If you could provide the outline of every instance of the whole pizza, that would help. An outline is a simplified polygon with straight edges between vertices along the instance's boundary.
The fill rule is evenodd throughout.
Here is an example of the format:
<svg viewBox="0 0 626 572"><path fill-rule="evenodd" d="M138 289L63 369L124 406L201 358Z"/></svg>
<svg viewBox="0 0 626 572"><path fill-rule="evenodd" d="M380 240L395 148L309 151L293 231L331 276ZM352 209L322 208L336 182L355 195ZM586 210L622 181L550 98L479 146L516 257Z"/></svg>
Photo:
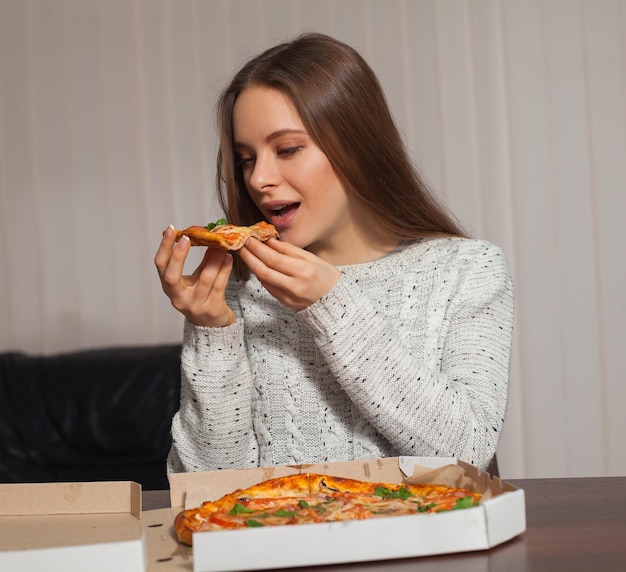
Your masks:
<svg viewBox="0 0 626 572"><path fill-rule="evenodd" d="M434 484L397 484L373 482L309 473L302 473L268 480L244 489L239 489L216 500L205 502L199 507L182 511L177 516L174 523L177 536L180 542L191 546L193 532L285 525L291 525L377 518L398 515L410 515L468 508L475 506L480 502L481 494L464 489Z"/></svg>

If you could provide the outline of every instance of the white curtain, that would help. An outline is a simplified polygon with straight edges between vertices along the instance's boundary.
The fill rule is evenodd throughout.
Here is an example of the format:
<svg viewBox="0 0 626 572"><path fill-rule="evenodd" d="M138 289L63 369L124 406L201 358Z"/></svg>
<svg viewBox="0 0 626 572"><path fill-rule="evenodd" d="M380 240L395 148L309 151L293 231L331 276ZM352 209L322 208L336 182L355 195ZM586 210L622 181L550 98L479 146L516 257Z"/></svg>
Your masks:
<svg viewBox="0 0 626 572"><path fill-rule="evenodd" d="M96 346L173 342L181 339L181 318L162 293L152 262L162 231L169 223L179 226L207 222L220 216L214 193L215 152L213 106L217 94L237 66L260 50L305 30L332 34L359 49L378 73L398 123L422 172L473 234L501 245L508 256L517 288L517 315L509 410L498 456L504 477L626 475L625 418L625 254L621 235L626 203L626 0L0 0L0 349L47 353Z"/></svg>

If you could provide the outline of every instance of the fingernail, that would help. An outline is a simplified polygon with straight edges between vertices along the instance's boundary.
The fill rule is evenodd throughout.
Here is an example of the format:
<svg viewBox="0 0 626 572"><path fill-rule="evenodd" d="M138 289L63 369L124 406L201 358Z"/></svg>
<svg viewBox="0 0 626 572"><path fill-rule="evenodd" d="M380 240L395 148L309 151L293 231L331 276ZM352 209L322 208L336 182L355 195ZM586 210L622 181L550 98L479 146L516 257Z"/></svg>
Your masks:
<svg viewBox="0 0 626 572"><path fill-rule="evenodd" d="M190 242L190 240L188 236L184 235L178 240L178 244L179 248L186 248Z"/></svg>

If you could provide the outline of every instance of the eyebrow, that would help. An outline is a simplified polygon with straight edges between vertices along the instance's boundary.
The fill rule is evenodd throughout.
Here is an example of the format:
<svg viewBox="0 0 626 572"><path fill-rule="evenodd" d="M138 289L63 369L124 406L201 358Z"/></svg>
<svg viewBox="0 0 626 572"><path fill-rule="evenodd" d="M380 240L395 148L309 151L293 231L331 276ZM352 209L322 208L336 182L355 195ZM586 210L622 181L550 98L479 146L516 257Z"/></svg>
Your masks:
<svg viewBox="0 0 626 572"><path fill-rule="evenodd" d="M300 129L292 129L286 128L275 131L266 137L266 142L270 142L283 136L288 135L308 135L307 131ZM245 143L234 141L233 144L234 147L248 147Z"/></svg>
<svg viewBox="0 0 626 572"><path fill-rule="evenodd" d="M306 135L307 133L306 131L299 129L283 129L272 133L266 139L268 142L278 138L284 135L288 135L295 134L302 135L302 134Z"/></svg>

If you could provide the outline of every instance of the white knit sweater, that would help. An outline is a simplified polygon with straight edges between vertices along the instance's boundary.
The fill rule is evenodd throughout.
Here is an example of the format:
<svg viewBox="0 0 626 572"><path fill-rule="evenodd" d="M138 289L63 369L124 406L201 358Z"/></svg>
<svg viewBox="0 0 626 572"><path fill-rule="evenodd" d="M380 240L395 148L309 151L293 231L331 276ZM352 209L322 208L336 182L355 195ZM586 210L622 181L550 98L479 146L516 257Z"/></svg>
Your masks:
<svg viewBox="0 0 626 572"><path fill-rule="evenodd" d="M484 469L495 452L506 411L514 303L513 286L502 250L486 241L446 238L405 244L377 261L341 267L342 276L326 297L294 314L271 297L254 276L247 282L232 281L227 298L238 319L235 324L222 328L205 328L186 323L182 355L181 406L172 423L173 442L167 470L175 472L334 461L402 455L458 457Z"/></svg>

